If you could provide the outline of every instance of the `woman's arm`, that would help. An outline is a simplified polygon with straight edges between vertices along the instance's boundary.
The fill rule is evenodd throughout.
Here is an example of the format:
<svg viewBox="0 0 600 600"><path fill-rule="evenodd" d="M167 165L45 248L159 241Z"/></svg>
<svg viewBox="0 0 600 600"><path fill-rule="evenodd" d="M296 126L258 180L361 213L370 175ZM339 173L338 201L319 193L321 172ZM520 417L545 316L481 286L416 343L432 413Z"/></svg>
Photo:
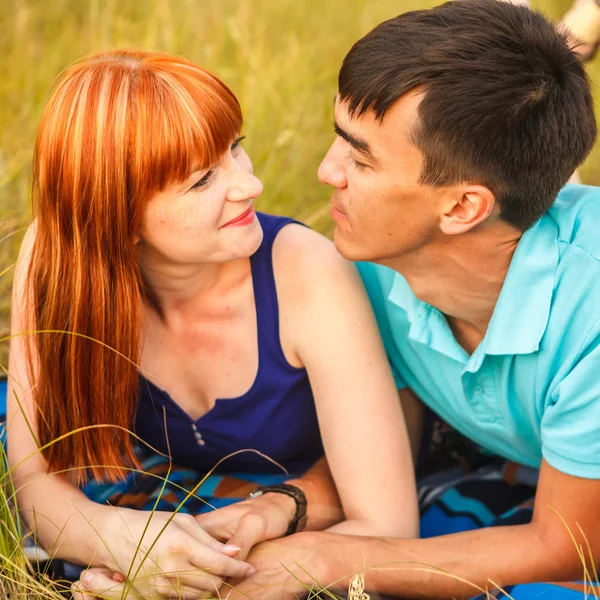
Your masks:
<svg viewBox="0 0 600 600"><path fill-rule="evenodd" d="M321 236L301 226L289 225L279 233L273 246L273 260L280 312L280 336L285 349L295 348L295 355L287 357L297 366L306 365L314 393L327 459L320 460L303 477L288 481L303 490L307 498L307 530L329 529L333 531L353 534L413 537L418 535L418 516L411 454L401 407L371 308L355 268L339 256L331 243ZM197 520L212 536L243 548L239 555L244 557L256 543L284 536L295 511L295 500L282 494L270 493L260 497L196 516Z"/></svg>
<svg viewBox="0 0 600 600"><path fill-rule="evenodd" d="M32 227L24 240L16 270L12 306L12 335L10 351L7 424L9 464L17 493L18 506L26 521L35 529L38 541L51 555L84 565L106 566L116 571L127 572L133 562L139 565L141 556L136 556L137 548L150 517L149 513L100 505L91 501L63 475L48 473L48 466L38 448L34 434L37 416L31 391L33 387L27 366L26 337L32 330L32 320L26 309L25 280L35 233ZM193 589L213 589L220 583L219 579L197 571L198 568L211 568L214 574L224 576L241 571L247 573L249 566L226 555L227 549L203 531L192 518L179 514L169 524L170 514L156 512L144 537L143 546L148 548L164 527L164 532L142 571L151 578L144 581L140 590L154 590L152 577L160 577L163 584L172 570L189 570L193 564L198 574L184 576L186 585Z"/></svg>
<svg viewBox="0 0 600 600"><path fill-rule="evenodd" d="M274 244L274 265L281 312L282 334L294 340L298 358L307 369L314 394L327 459L341 499L346 521L334 526L333 531L354 534L418 537L418 508L411 452L401 406L372 310L355 267L340 257L331 243L320 235L300 226L288 226L281 231Z"/></svg>

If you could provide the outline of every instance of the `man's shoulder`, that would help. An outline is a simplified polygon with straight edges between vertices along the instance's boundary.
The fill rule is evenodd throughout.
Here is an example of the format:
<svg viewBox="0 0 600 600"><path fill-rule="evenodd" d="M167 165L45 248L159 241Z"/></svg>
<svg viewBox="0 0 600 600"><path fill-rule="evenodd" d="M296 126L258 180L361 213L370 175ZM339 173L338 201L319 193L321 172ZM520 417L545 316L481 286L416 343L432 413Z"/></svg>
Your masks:
<svg viewBox="0 0 600 600"><path fill-rule="evenodd" d="M600 270L600 187L584 185L568 184L560 192L555 202L549 210L548 215L556 225L558 229L557 241L562 256L567 249L578 251L582 257L586 255L594 261L598 261L598 266Z"/></svg>
<svg viewBox="0 0 600 600"><path fill-rule="evenodd" d="M355 263L361 277L364 285L372 301L376 298L383 302L387 302L390 293L393 288L397 288L404 280L403 276L392 269L385 266L369 262L358 262Z"/></svg>

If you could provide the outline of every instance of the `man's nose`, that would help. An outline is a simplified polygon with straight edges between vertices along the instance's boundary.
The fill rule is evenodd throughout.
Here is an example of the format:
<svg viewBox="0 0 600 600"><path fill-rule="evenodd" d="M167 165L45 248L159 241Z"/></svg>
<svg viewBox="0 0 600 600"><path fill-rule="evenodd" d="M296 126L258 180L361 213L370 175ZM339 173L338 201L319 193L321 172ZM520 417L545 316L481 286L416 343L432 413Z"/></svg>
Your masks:
<svg viewBox="0 0 600 600"><path fill-rule="evenodd" d="M318 177L321 182L336 188L345 188L347 184L346 172L344 168L341 145L337 138L328 151L321 163L318 170Z"/></svg>

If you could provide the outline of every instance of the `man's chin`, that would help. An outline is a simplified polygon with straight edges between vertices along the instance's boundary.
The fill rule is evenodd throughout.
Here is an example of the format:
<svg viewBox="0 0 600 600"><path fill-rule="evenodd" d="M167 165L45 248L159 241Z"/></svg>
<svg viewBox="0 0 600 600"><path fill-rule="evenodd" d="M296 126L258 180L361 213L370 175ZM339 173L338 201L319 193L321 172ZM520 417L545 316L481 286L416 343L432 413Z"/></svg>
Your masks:
<svg viewBox="0 0 600 600"><path fill-rule="evenodd" d="M370 260L367 253L362 249L360 245L349 240L347 236L341 232L339 227L336 227L334 231L333 240L338 253L348 261L357 262L367 261Z"/></svg>

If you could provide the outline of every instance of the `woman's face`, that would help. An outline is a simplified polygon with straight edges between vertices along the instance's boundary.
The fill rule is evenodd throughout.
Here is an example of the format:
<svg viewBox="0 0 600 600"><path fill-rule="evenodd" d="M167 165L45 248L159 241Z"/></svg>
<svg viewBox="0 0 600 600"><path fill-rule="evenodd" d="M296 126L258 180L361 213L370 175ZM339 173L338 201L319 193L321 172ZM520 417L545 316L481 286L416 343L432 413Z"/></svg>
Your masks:
<svg viewBox="0 0 600 600"><path fill-rule="evenodd" d="M253 200L262 193L262 183L254 176L250 159L242 148L239 138L212 168L194 173L183 183L170 186L152 197L146 207L137 238L138 250L142 261L151 261L156 263L195 264L222 262L251 256L258 248L262 240L262 230L253 208Z"/></svg>

